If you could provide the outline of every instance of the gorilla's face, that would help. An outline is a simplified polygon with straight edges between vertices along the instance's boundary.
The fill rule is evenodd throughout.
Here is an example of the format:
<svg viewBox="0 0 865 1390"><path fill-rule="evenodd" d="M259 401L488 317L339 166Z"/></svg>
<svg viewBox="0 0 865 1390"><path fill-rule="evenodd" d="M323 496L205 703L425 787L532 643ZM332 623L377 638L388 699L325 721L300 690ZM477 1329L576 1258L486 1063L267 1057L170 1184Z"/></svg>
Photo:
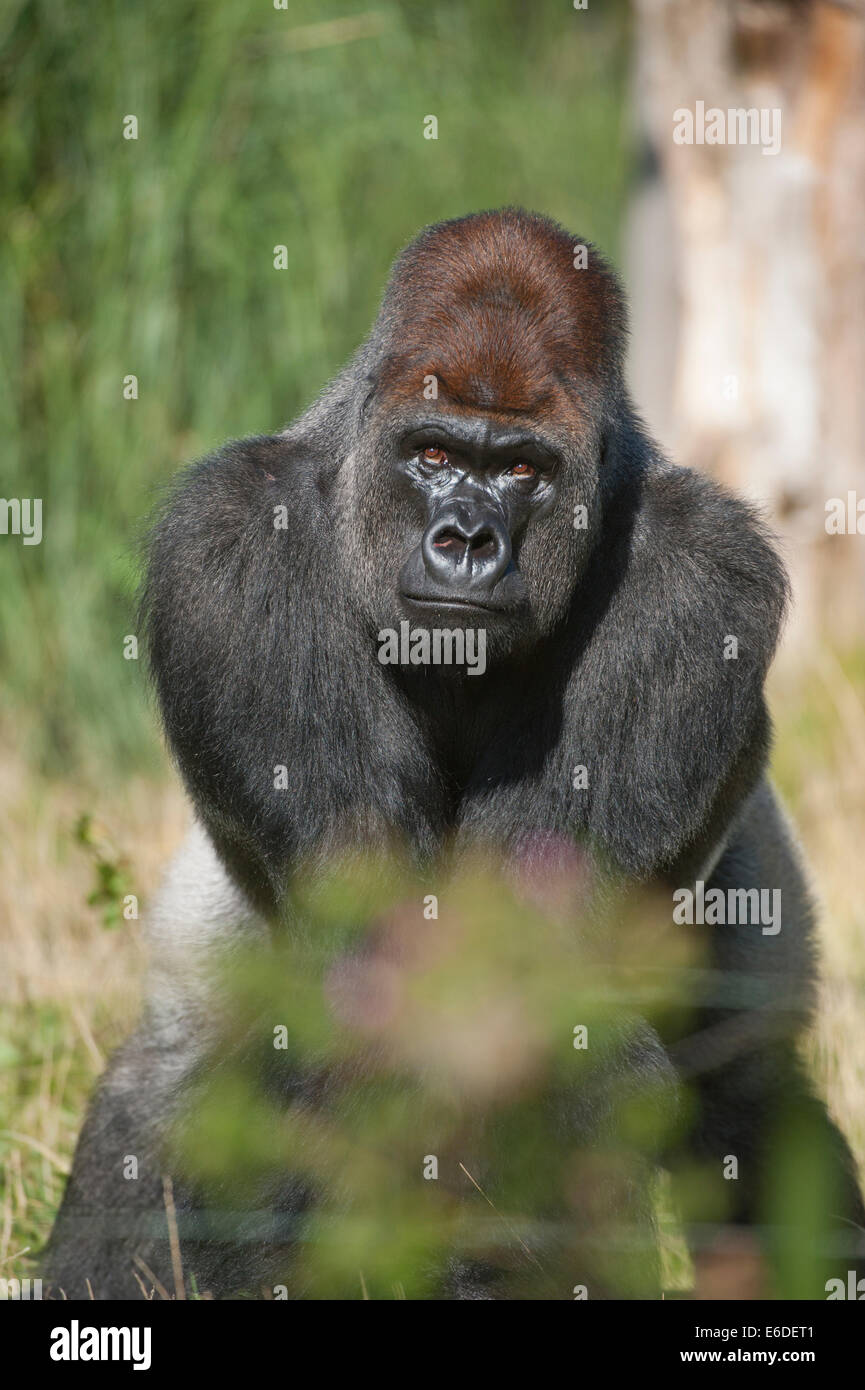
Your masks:
<svg viewBox="0 0 865 1390"><path fill-rule="evenodd" d="M369 483L357 493L361 532L353 539L364 551L354 572L364 576L364 606L375 627L394 627L407 618L414 628L484 629L489 656L499 658L527 650L563 617L588 552L597 491L597 470L588 458L577 457L567 432L539 428L533 421L429 403L421 410L381 410L382 428L372 429L353 466ZM573 509L583 505L588 523L582 526Z"/></svg>
<svg viewBox="0 0 865 1390"><path fill-rule="evenodd" d="M530 614L528 590L515 556L529 523L554 507L559 491L557 455L535 434L478 417L450 418L443 414L420 419L404 432L393 468L394 484L410 501L417 516L417 542L400 567L397 595L410 618L462 623L525 624Z"/></svg>

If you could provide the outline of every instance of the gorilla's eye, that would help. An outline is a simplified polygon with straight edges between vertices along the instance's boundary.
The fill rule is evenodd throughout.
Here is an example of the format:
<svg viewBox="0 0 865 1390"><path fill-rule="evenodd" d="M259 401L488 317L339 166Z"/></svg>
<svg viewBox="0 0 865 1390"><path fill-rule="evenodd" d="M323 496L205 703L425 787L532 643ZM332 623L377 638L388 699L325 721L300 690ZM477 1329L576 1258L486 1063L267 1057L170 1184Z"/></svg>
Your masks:
<svg viewBox="0 0 865 1390"><path fill-rule="evenodd" d="M421 456L424 462L435 467L442 467L448 464L448 456L444 449L438 446L431 445L425 447L422 452Z"/></svg>
<svg viewBox="0 0 865 1390"><path fill-rule="evenodd" d="M533 465L524 460L519 460L511 466L508 471L510 476L528 478L533 478L536 474L536 470Z"/></svg>

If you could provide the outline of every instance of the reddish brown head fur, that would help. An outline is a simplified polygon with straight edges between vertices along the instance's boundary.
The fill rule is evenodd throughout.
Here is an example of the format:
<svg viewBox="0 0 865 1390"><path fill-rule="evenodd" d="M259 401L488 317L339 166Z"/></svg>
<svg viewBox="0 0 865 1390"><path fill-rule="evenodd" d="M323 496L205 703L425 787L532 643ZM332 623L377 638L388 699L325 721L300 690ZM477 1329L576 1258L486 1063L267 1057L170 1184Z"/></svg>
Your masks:
<svg viewBox="0 0 865 1390"><path fill-rule="evenodd" d="M418 395L425 377L436 376L439 394L450 404L501 414L559 415L571 411L582 395L593 392L619 376L625 316L622 296L615 277L596 250L548 219L515 208L476 214L427 228L406 250L396 263L383 303L383 324L392 344L377 385L392 398ZM587 246L587 267L575 268L576 247Z"/></svg>

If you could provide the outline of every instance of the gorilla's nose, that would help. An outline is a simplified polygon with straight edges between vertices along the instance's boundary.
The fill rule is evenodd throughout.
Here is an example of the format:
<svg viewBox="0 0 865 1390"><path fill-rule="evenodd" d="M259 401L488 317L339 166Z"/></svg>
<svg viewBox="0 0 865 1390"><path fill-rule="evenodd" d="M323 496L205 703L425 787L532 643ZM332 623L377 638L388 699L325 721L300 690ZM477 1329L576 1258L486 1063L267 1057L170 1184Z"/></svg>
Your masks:
<svg viewBox="0 0 865 1390"><path fill-rule="evenodd" d="M501 519L491 511L453 506L438 513L424 535L422 549L424 564L429 577L438 584L478 592L491 590L507 570L511 559L511 547L508 532Z"/></svg>

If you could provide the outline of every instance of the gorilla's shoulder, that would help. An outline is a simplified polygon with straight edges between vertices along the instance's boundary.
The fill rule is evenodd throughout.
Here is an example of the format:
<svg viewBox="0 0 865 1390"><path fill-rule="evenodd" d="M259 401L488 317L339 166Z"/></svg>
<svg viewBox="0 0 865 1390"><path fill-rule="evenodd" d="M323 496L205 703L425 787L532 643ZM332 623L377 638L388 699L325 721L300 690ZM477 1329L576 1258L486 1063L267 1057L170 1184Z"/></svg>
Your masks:
<svg viewBox="0 0 865 1390"><path fill-rule="evenodd" d="M234 496L239 503L258 497L271 497L270 484L280 484L301 490L314 481L318 465L312 445L306 439L281 435L259 435L229 442L181 472L176 481L177 491L189 489L207 491L222 503Z"/></svg>
<svg viewBox="0 0 865 1390"><path fill-rule="evenodd" d="M660 461L645 469L635 504L629 550L630 577L644 593L656 590L686 605L735 596L737 608L755 607L776 626L780 625L788 600L788 581L772 535L756 507L695 471Z"/></svg>
<svg viewBox="0 0 865 1390"><path fill-rule="evenodd" d="M304 535L321 505L321 492L318 486L319 462L312 447L304 439L288 439L282 435L263 435L230 442L180 472L170 486L163 506L159 509L154 529L157 537L182 530L190 539L206 534L214 544L231 541L264 526L278 532Z"/></svg>

